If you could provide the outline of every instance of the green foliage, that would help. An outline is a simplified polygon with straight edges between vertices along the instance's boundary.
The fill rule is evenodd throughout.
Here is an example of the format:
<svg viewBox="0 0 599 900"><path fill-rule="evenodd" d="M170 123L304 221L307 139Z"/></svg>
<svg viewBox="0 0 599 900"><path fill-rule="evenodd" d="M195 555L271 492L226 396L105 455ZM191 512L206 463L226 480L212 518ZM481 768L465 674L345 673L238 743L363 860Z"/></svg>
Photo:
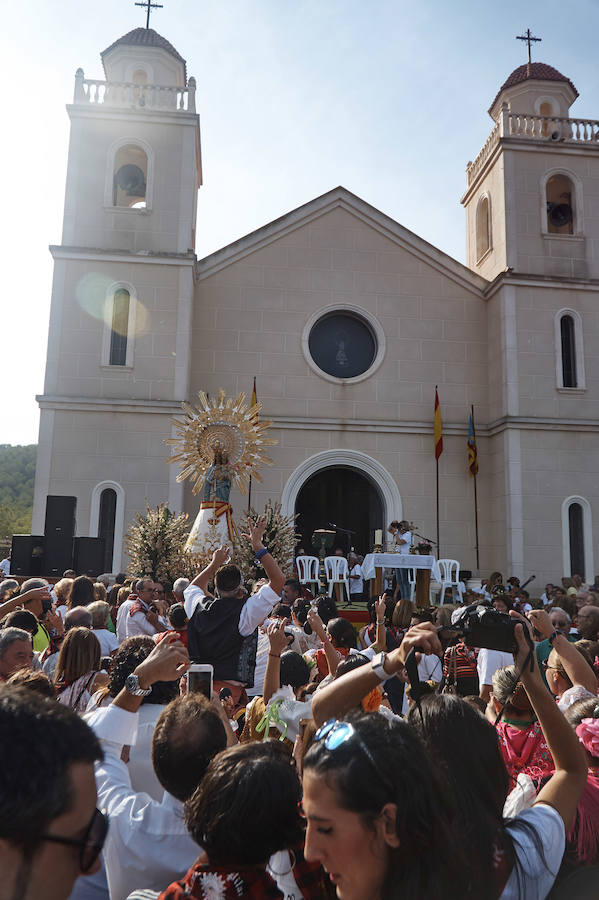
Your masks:
<svg viewBox="0 0 599 900"><path fill-rule="evenodd" d="M20 446L0 445L0 543L10 543L11 534L30 533L33 498L37 445Z"/></svg>
<svg viewBox="0 0 599 900"><path fill-rule="evenodd" d="M164 503L153 509L146 507L145 515L137 514L135 523L129 528L125 537L125 546L130 559L129 574L135 576L149 575L161 582L173 583L179 577L194 577L198 571L198 561L195 556L185 550L189 527L187 514L172 513Z"/></svg>

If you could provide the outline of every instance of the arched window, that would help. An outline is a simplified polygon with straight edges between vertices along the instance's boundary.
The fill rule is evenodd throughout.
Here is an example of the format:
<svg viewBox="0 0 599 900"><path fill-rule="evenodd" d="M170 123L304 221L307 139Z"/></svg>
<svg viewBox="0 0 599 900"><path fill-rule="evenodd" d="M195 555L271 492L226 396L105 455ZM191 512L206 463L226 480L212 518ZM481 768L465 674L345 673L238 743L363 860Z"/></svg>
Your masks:
<svg viewBox="0 0 599 900"><path fill-rule="evenodd" d="M547 233L571 235L575 233L575 212L574 199L575 193L574 186L569 177L564 174L558 173L548 178L545 187L545 196L547 215Z"/></svg>
<svg viewBox="0 0 599 900"><path fill-rule="evenodd" d="M113 481L102 481L93 488L91 499L89 533L91 537L103 537L105 541L105 563L102 571L109 572L120 572L122 567L122 559L124 528L125 504L125 491L121 485Z"/></svg>
<svg viewBox="0 0 599 900"><path fill-rule="evenodd" d="M558 389L581 391L585 389L585 379L583 349L582 318L577 311L569 309L561 309L555 317L556 384Z"/></svg>
<svg viewBox="0 0 599 900"><path fill-rule="evenodd" d="M136 311L137 307L135 287L126 282L120 282L112 285L108 290L105 303L103 344L102 348L101 365L132 368L134 361L134 346Z"/></svg>
<svg viewBox="0 0 599 900"><path fill-rule="evenodd" d="M591 507L589 503L585 498L578 496L573 496L566 499L562 505L563 570L566 578L576 574L580 575L584 580L592 577L594 572Z"/></svg>
<svg viewBox="0 0 599 900"><path fill-rule="evenodd" d="M479 199L476 211L476 258L479 262L491 247L491 222L489 197L485 194Z"/></svg>
<svg viewBox="0 0 599 900"><path fill-rule="evenodd" d="M98 525L98 537L104 538L105 542L103 571L112 572L112 568L114 549L114 544L116 517L117 497L116 491L112 488L105 488L100 495L100 501Z"/></svg>
<svg viewBox="0 0 599 900"><path fill-rule="evenodd" d="M115 155L113 173L112 206L131 208L146 208L146 196L148 172L148 159L144 150L138 146L130 144L121 147Z"/></svg>
<svg viewBox="0 0 599 900"><path fill-rule="evenodd" d="M121 288L114 293L113 302L110 343L109 360L109 365L120 366L125 366L127 363L127 351L129 324L130 308L130 303L131 299L128 291Z"/></svg>
<svg viewBox="0 0 599 900"><path fill-rule="evenodd" d="M563 387L577 388L576 365L575 330L573 317L567 314L562 316L560 321L562 365Z"/></svg>

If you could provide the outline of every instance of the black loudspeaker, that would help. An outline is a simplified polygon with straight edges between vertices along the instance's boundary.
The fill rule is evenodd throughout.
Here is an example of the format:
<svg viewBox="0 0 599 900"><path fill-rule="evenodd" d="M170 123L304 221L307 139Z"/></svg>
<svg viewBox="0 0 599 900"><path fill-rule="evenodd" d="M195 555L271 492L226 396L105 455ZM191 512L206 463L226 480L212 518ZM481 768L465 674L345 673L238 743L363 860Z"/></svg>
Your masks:
<svg viewBox="0 0 599 900"><path fill-rule="evenodd" d="M38 576L42 574L44 555L44 537L31 535L12 535L11 563L11 575L26 576Z"/></svg>
<svg viewBox="0 0 599 900"><path fill-rule="evenodd" d="M73 551L73 541L75 530L75 523L76 497L71 496L49 495L46 502L44 574L48 576L61 577L64 571L72 567Z"/></svg>
<svg viewBox="0 0 599 900"><path fill-rule="evenodd" d="M78 575L87 575L94 578L103 573L105 549L105 539L97 537L78 537L74 539L74 552L73 567Z"/></svg>

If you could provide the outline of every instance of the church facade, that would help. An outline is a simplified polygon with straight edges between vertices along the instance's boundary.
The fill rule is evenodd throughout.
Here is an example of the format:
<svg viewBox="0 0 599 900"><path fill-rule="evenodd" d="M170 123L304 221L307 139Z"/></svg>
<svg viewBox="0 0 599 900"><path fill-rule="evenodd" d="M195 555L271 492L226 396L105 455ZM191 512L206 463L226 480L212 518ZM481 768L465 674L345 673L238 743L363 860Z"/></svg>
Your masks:
<svg viewBox="0 0 599 900"><path fill-rule="evenodd" d="M273 421L273 463L253 487L252 505L260 510L270 497L289 514L297 513L304 547L313 527L339 526L360 553L370 550L373 530L405 516L425 535L435 536L435 461L433 449L433 405L436 386L442 409L444 450L439 462L441 555L476 570L473 486L467 463L468 414L474 405L479 459L478 492L480 571L537 576L536 586L576 571L593 581L594 539L599 517L599 123L570 117L570 108L578 95L570 80L545 63L522 66L510 75L489 109L493 122L490 137L468 168L465 194L467 266L462 265L340 186L202 260L194 254L196 206L201 179L200 129L195 107L195 82L178 52L152 29L135 29L102 53L106 80L75 79L62 244L50 248L55 261L46 374L41 413L32 532L42 533L47 494L77 496L77 534L107 537L106 570L125 568L123 534L137 512L163 501L194 518L200 504L167 461L172 416L199 391L250 394L255 376L264 417ZM241 514L248 500L232 492L235 515Z"/></svg>

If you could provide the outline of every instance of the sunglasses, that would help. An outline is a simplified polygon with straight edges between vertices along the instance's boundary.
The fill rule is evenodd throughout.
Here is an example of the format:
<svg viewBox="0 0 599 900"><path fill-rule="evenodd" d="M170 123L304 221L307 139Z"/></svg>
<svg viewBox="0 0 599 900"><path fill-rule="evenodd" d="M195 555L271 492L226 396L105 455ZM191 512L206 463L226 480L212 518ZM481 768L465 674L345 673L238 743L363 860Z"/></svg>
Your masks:
<svg viewBox="0 0 599 900"><path fill-rule="evenodd" d="M81 873L85 874L90 871L99 856L105 841L108 829L108 819L106 815L96 808L82 838L77 839L45 834L41 836L41 840L72 846L79 848L79 866Z"/></svg>
<svg viewBox="0 0 599 900"><path fill-rule="evenodd" d="M371 752L357 731L351 723L347 722L330 719L319 728L315 734L314 738L314 742L324 741L324 746L328 751L333 752L348 741L353 740L367 758L382 783L391 790L388 780L382 772Z"/></svg>

